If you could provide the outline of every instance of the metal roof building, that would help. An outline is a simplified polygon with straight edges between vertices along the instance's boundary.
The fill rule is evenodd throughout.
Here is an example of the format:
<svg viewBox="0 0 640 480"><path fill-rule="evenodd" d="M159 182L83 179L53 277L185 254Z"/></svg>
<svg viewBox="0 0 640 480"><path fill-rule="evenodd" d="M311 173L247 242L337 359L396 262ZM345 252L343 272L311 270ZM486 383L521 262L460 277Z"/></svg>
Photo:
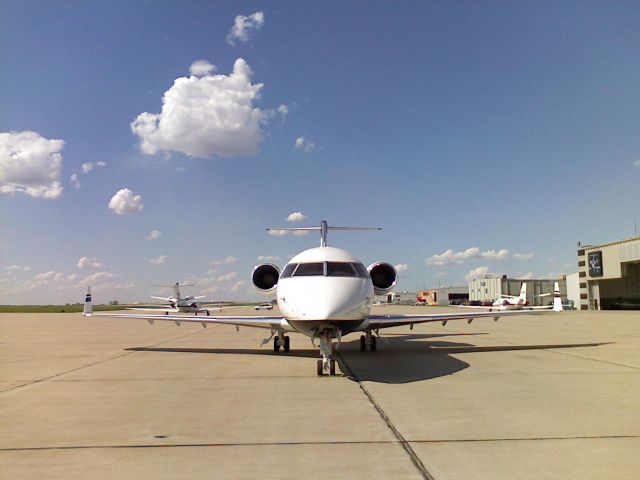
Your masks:
<svg viewBox="0 0 640 480"><path fill-rule="evenodd" d="M640 235L631 238L615 242L599 245L583 245L579 243L577 252L580 295L580 309L584 310L615 309L640 309Z"/></svg>

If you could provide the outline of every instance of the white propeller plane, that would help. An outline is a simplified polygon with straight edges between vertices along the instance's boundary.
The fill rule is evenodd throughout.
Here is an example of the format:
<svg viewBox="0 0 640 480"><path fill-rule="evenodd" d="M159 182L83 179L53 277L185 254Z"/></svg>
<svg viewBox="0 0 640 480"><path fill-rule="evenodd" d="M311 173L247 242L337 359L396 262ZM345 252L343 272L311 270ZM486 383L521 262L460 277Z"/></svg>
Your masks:
<svg viewBox="0 0 640 480"><path fill-rule="evenodd" d="M263 328L271 331L271 336L263 341L262 346L273 338L273 352L290 352L289 333L300 333L309 337L315 347L318 340L321 357L317 362L317 375L335 374L335 361L332 357L335 339L338 348L343 337L353 332L362 332L360 339L360 351L376 351L378 330L385 328L429 322L440 322L444 325L451 320L467 320L468 324L475 318L488 317L496 320L501 316L543 313L527 311L449 313L409 315L374 315L370 313L374 294L389 293L396 283L397 275L394 265L384 262L375 262L367 268L352 254L342 249L327 246L327 234L329 230L381 230L368 228L348 227L330 227L324 219L319 227L278 228L277 230L320 230L321 239L319 247L307 249L292 258L281 271L274 264L263 264L255 266L252 273L252 284L261 292L275 292L281 315L267 316L154 315L144 314L92 313L91 292L88 288L83 315L144 319L151 323L155 321L196 322L205 327L210 323Z"/></svg>

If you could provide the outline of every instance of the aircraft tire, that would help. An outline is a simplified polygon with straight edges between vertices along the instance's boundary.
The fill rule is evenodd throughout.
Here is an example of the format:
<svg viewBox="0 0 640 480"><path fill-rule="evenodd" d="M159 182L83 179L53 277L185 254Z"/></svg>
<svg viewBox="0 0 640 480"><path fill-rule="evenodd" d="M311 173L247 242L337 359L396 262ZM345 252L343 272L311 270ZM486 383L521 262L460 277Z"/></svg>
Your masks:
<svg viewBox="0 0 640 480"><path fill-rule="evenodd" d="M278 343L278 338L276 335L273 340L273 349L275 353L278 353L280 349L280 347Z"/></svg>
<svg viewBox="0 0 640 480"><path fill-rule="evenodd" d="M330 375L334 376L336 375L335 360L331 359L330 362Z"/></svg>
<svg viewBox="0 0 640 480"><path fill-rule="evenodd" d="M360 340L360 350L361 352L365 352L366 351L366 347L365 336L363 335L361 335Z"/></svg>
<svg viewBox="0 0 640 480"><path fill-rule="evenodd" d="M317 359L317 374L318 376L322 376L323 374L323 362L320 358L318 361Z"/></svg>
<svg viewBox="0 0 640 480"><path fill-rule="evenodd" d="M286 353L290 352L290 338L289 336L285 336L284 339L284 352Z"/></svg>
<svg viewBox="0 0 640 480"><path fill-rule="evenodd" d="M375 352L377 348L377 338L374 336L372 336L372 341L370 347L370 351Z"/></svg>

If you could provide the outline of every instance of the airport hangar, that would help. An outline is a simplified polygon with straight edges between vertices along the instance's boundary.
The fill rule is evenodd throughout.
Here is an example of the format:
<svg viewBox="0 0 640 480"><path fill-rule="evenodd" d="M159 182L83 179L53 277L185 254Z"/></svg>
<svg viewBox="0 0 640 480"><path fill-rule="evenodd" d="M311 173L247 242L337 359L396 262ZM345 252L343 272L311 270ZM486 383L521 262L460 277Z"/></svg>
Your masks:
<svg viewBox="0 0 640 480"><path fill-rule="evenodd" d="M579 309L584 310L634 309L640 309L640 236L635 236L631 238L600 245L586 245L578 244L578 272L572 275L567 276L567 285L578 283L579 295Z"/></svg>

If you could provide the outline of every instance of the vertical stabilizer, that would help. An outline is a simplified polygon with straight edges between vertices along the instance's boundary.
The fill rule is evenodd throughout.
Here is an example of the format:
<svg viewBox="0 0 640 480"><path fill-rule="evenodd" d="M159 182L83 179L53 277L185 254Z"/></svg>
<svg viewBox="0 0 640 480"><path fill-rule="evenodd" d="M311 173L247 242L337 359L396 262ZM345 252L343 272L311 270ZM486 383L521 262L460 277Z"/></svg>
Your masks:
<svg viewBox="0 0 640 480"><path fill-rule="evenodd" d="M553 311L561 311L563 310L562 301L560 294L559 282L554 282L554 288Z"/></svg>
<svg viewBox="0 0 640 480"><path fill-rule="evenodd" d="M84 316L92 316L92 304L91 287L89 286L86 293L84 306L83 313Z"/></svg>
<svg viewBox="0 0 640 480"><path fill-rule="evenodd" d="M520 294L518 298L520 304L526 305L527 301L527 295L526 290L527 292L526 282L522 282Z"/></svg>

